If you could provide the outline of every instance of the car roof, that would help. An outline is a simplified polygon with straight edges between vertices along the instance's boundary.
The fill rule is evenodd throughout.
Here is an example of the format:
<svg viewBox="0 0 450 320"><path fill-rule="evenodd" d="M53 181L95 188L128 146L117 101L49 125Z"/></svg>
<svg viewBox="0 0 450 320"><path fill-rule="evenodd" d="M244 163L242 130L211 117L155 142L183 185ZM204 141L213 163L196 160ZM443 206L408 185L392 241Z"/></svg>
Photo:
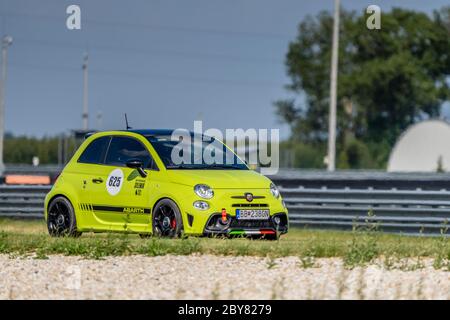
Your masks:
<svg viewBox="0 0 450 320"><path fill-rule="evenodd" d="M85 138L87 138L95 134L105 132L111 132L109 133L118 132L130 132L138 134L145 136L154 135L171 135L174 130L175 129L140 129L134 130L136 129L132 129L128 130L117 130L97 131L92 131L85 134Z"/></svg>
<svg viewBox="0 0 450 320"><path fill-rule="evenodd" d="M96 131L90 132L85 135L85 139L86 139L94 134L104 132L129 132L141 135L145 137L152 136L163 136L172 135L172 133L177 129L131 129L127 130L121 130L101 131ZM192 137L194 134L194 132L190 131L188 131Z"/></svg>
<svg viewBox="0 0 450 320"><path fill-rule="evenodd" d="M144 136L159 135L171 135L175 129L132 129L128 130L123 130L123 131L136 133Z"/></svg>

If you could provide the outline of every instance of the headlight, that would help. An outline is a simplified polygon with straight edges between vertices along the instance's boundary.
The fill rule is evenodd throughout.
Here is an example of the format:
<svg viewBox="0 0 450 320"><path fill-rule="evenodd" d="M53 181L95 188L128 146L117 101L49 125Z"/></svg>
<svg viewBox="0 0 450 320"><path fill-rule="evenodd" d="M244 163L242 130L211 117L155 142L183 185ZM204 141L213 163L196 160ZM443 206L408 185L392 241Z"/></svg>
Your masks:
<svg viewBox="0 0 450 320"><path fill-rule="evenodd" d="M199 210L208 210L209 208L209 204L207 202L201 201L195 201L193 204L194 208L198 209Z"/></svg>
<svg viewBox="0 0 450 320"><path fill-rule="evenodd" d="M203 184L202 184L195 185L194 190L194 191L199 197L207 199L211 199L214 195L214 193L212 189L208 186Z"/></svg>
<svg viewBox="0 0 450 320"><path fill-rule="evenodd" d="M279 198L280 194L279 190L278 189L275 185L276 184L271 183L270 188L270 190L272 194L275 198Z"/></svg>

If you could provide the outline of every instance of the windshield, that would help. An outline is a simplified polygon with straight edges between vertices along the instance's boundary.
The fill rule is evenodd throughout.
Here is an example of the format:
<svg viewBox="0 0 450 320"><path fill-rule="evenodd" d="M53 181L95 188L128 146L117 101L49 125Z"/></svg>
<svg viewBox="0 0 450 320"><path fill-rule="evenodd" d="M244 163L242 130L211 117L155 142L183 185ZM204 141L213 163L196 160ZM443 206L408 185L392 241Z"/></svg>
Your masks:
<svg viewBox="0 0 450 320"><path fill-rule="evenodd" d="M195 138L191 135L183 138L179 136L178 140L173 140L173 137L169 135L151 135L146 137L160 157L167 169L225 169L248 170L246 164L221 142L211 137L206 136Z"/></svg>

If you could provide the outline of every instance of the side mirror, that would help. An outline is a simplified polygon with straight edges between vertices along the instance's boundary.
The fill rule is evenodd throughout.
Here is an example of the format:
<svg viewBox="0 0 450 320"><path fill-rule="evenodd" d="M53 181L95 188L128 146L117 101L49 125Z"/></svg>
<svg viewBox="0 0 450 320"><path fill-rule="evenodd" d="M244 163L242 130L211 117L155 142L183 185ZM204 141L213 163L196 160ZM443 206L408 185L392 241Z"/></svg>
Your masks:
<svg viewBox="0 0 450 320"><path fill-rule="evenodd" d="M131 159L126 162L126 166L133 169L136 169L143 178L147 177L147 173L145 171L143 167L143 163L141 160L137 159Z"/></svg>
<svg viewBox="0 0 450 320"><path fill-rule="evenodd" d="M137 159L131 159L126 162L126 166L130 168L135 169L142 168L143 166L143 164L141 160Z"/></svg>

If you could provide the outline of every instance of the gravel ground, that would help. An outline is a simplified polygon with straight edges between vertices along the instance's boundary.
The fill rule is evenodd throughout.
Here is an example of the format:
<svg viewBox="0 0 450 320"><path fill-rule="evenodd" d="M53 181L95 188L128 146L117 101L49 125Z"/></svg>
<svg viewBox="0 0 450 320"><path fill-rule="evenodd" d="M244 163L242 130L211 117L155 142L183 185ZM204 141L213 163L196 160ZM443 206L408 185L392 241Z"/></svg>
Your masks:
<svg viewBox="0 0 450 320"><path fill-rule="evenodd" d="M51 256L46 260L36 259L32 257L10 257L6 255L0 255L0 299L7 299L340 299L450 299L450 272L442 270L434 270L430 259L420 260L420 268L414 268L419 265L416 260L409 263L401 262L400 267L389 271L380 263L348 270L343 267L342 260L337 258L317 259L313 267L303 268L298 257L290 257L273 260L255 257L227 257L204 255L146 257L142 256L110 257L103 260L91 260L75 257Z"/></svg>

